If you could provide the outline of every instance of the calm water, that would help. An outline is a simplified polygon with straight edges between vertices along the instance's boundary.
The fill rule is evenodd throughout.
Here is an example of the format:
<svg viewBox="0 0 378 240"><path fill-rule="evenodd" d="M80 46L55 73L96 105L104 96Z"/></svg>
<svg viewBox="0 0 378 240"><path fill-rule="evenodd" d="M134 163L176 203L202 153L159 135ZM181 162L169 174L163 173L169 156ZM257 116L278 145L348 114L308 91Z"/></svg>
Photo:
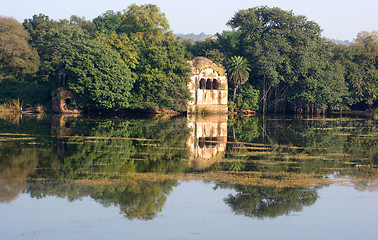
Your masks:
<svg viewBox="0 0 378 240"><path fill-rule="evenodd" d="M377 239L378 203L378 135L377 122L373 117L293 118L265 118L251 117L239 119L230 119L226 116L159 119L96 119L52 116L41 118L15 118L0 119L0 239L276 239Z"/></svg>

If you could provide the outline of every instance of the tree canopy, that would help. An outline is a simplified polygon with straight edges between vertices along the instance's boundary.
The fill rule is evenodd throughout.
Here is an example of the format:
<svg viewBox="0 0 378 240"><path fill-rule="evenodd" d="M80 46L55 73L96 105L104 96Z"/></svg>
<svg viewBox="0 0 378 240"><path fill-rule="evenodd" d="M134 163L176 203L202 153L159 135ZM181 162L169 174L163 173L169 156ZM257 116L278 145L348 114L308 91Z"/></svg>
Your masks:
<svg viewBox="0 0 378 240"><path fill-rule="evenodd" d="M181 111L185 111L187 102L189 95L187 84L190 78L190 67L185 56L185 49L169 30L168 22L164 15L156 5L145 5L139 6L135 5L131 5L126 11L120 28L122 33L126 34L134 43L135 49L138 54L138 61L132 71L135 81L132 92L131 105L132 108L163 108Z"/></svg>
<svg viewBox="0 0 378 240"><path fill-rule="evenodd" d="M39 67L39 57L35 49L33 49L28 43L29 38L30 40L30 35L16 19L12 18L0 17L0 80L7 78L11 78L24 79L27 75L31 75L35 73Z"/></svg>
<svg viewBox="0 0 378 240"><path fill-rule="evenodd" d="M62 22L51 24L55 26L47 29L41 39L36 44L42 57L41 75L44 75L44 79L50 81L54 81L57 87L57 71L61 68L65 68L67 72L67 87L78 94L77 106L82 107L89 107L101 109L118 108L125 108L129 106L130 91L132 87L133 81L129 68L117 53L107 46L89 37L81 26L75 23ZM36 25L37 30L40 27Z"/></svg>
<svg viewBox="0 0 378 240"><path fill-rule="evenodd" d="M79 106L96 108L101 109L119 108L124 109L129 106L129 99L131 95L130 91L133 85L133 80L128 66L122 62L121 58L115 52L93 40L87 40L79 42L73 42L70 48L63 49L64 57L63 64L68 73L69 82L67 87L78 94Z"/></svg>
<svg viewBox="0 0 378 240"><path fill-rule="evenodd" d="M67 87L78 94L77 106L103 109L116 108L147 109L170 109L184 112L190 96L187 86L190 76L190 67L188 61L194 57L203 56L228 67L228 75L230 82L230 106L257 109L257 99L263 112L280 112L284 111L307 112L315 112L353 108L375 108L377 103L378 89L377 53L378 45L377 31L359 33L351 45L343 46L329 42L322 38L319 25L303 16L275 7L262 6L239 10L226 24L233 30L215 34L217 37L195 42L188 40L179 41L171 31L168 21L157 5L150 4L140 5L133 4L123 11L107 11L91 21L74 15L69 19L56 21L43 14L38 14L24 20L23 25L11 18L0 18L0 74L2 101L6 98L34 99L47 105L46 99L50 98L50 92L58 87L58 70L64 67L68 72L69 79ZM12 83L3 85L5 79L12 79ZM36 95L46 96L36 99ZM245 83L245 87L238 88Z"/></svg>
<svg viewBox="0 0 378 240"><path fill-rule="evenodd" d="M184 42L187 49L193 54L204 56L227 65L227 61L233 56L241 56L247 60L251 71L247 83L260 91L261 106L262 112L280 112L285 111L304 112L317 112L331 110L342 110L350 107L366 105L371 108L376 104L377 94L377 32L360 32L351 46L340 46L321 38L321 30L318 24L309 20L304 16L296 15L291 11L286 11L276 7L263 6L239 10L227 23L233 30L215 34L218 38L194 43ZM236 93L240 99L245 93ZM228 100L232 102L233 94ZM229 71L229 78L232 82L232 78Z"/></svg>
<svg viewBox="0 0 378 240"><path fill-rule="evenodd" d="M40 69L38 73L38 80L50 83L52 89L57 87L58 81L57 71L63 67L67 70L68 88L77 93L79 98L76 104L81 107L90 107L102 109L117 108L135 108L139 109L162 108L182 111L186 110L186 103L189 98L187 83L190 77L190 68L187 62L185 49L170 31L168 21L165 16L156 5L147 4L138 6L134 4L125 10L116 12L108 11L91 21L73 15L69 20L54 21L44 14L35 15L30 19L24 20L24 26L31 36L30 44L36 48L41 59Z"/></svg>

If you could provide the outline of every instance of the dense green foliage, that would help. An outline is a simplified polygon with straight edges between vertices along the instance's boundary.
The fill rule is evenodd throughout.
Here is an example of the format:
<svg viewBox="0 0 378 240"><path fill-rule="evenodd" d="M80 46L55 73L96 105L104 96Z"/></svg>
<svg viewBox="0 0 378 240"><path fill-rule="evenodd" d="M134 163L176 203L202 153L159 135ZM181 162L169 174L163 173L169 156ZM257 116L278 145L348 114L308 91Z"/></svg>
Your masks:
<svg viewBox="0 0 378 240"><path fill-rule="evenodd" d="M227 67L230 84L230 107L241 109L260 109L264 112L317 112L335 110L376 108L378 92L378 74L377 67L378 47L377 32L360 32L349 46L338 45L321 38L321 30L318 24L292 12L264 6L239 10L226 24L233 30L215 34L217 38L210 38L200 41L183 40L181 44L172 32L167 19L157 6L152 4L140 5L133 4L123 11L107 11L91 21L75 16L67 20L56 21L43 14L35 15L23 22L23 28L16 20L9 18L0 18L0 86L0 101L4 102L19 98L23 104L41 104L49 105L51 91L59 87L58 71L64 68L67 72L67 83L65 87L79 94L75 106L102 109L170 109L184 112L190 95L187 86L190 75L190 67L187 61L198 56L204 56ZM246 87L238 87L245 83Z"/></svg>
<svg viewBox="0 0 378 240"><path fill-rule="evenodd" d="M344 77L349 89L350 97L350 104L365 104L371 107L377 103L378 91L378 35L377 31L373 31L372 33L364 32L359 33L357 37L351 46L347 47L340 45L333 46L334 60L338 61L344 68Z"/></svg>
<svg viewBox="0 0 378 240"><path fill-rule="evenodd" d="M372 107L377 101L377 43L377 32L361 32L350 46L337 45L320 38L321 30L319 25L303 16L297 16L291 11L285 11L278 8L256 7L238 11L227 23L233 30L217 33L217 38L195 43L183 42L190 53L208 57L214 61L226 64L234 56L243 56L248 62L251 70L248 82L260 91L261 107L262 111L280 112L285 111L306 112L316 112L330 110L343 110L357 105L361 108L365 106Z"/></svg>
<svg viewBox="0 0 378 240"><path fill-rule="evenodd" d="M23 23L24 28L14 20L4 19L4 24L12 24L19 27L4 27L4 32L1 36L19 44L12 44L13 51L17 51L21 54L12 54L13 58L6 56L6 51L2 54L1 79L23 79L39 70L32 80L33 84L25 84L5 83L2 89L2 101L14 98L21 98L22 102L32 104L39 103L46 104L51 95L51 91L59 87L64 87L76 93L78 97L72 104L81 108L86 107L92 109L125 109L129 108L144 109L170 109L180 111L185 111L189 93L187 83L190 77L190 68L185 57L186 52L184 48L170 31L168 22L164 15L157 6L148 4L139 6L134 4L127 9L121 12L108 11L91 21L73 15L69 20L54 21L44 14L35 15ZM66 73L66 80L63 84L57 73L63 69ZM38 89L40 96L47 96L35 98L35 93ZM9 49L10 45L3 48ZM10 31L5 29L15 29Z"/></svg>
<svg viewBox="0 0 378 240"><path fill-rule="evenodd" d="M29 38L30 38L29 34L16 19L10 18L0 17L0 83L5 79L14 79L14 78L22 80L29 75L29 76L33 74L38 70L39 64L39 58L37 53L28 43Z"/></svg>
<svg viewBox="0 0 378 240"><path fill-rule="evenodd" d="M79 42L74 42L71 49L65 48L62 52L64 57L63 61L69 81L68 86L71 90L78 94L78 99L79 106L84 106L103 109L118 108L127 108L129 105L130 92L133 82L130 71L126 64L122 63L121 58L115 52L93 40L87 40Z"/></svg>
<svg viewBox="0 0 378 240"><path fill-rule="evenodd" d="M155 108L162 108L182 111L186 111L186 103L189 98L189 93L187 87L187 83L189 79L190 68L185 57L185 50L175 37L169 30L169 25L165 16L156 5L149 4L139 6L134 4L122 13L118 12L109 11L94 20L97 30L100 31L96 38L100 42L115 50L121 57L124 63L131 68L133 78L135 79L130 99L130 108L144 109Z"/></svg>
<svg viewBox="0 0 378 240"><path fill-rule="evenodd" d="M316 81L326 81L326 79L318 79L305 76L315 71L312 69L318 67L315 73L324 69L317 66L317 55L312 50L316 45L321 43L320 36L320 28L316 23L309 21L304 16L296 16L292 13L277 8L259 7L239 11L235 15L228 23L228 25L240 32L240 45L251 65L253 78L253 84L261 89L263 104L263 111L266 111L267 102L271 100L271 107L278 109L281 107L281 103L286 103L288 94L291 93L290 89L298 83L301 84L303 80L313 79ZM311 83L317 89L316 82ZM313 91L307 94L317 95ZM300 90L295 95L303 93ZM315 66L308 65L312 62ZM316 75L322 75L321 72ZM307 89L304 87L299 89Z"/></svg>
<svg viewBox="0 0 378 240"><path fill-rule="evenodd" d="M80 107L90 107L102 109L117 108L124 108L128 107L130 92L133 82L128 66L122 61L120 56L111 49L104 45L90 38L84 29L76 24L61 22L46 32L36 45L40 52L41 59L43 63L41 69L41 76L48 81L54 81L58 84L57 77L57 70L61 68L65 69L67 73L67 88L78 94L76 105Z"/></svg>
<svg viewBox="0 0 378 240"><path fill-rule="evenodd" d="M134 70L135 83L133 90L133 96L131 100L133 108L165 108L182 111L186 110L186 103L189 98L189 92L187 88L187 83L190 77L190 68L185 57L185 51L183 47L169 30L169 25L163 13L161 13L158 7L154 5L141 5L143 6L131 5L125 13L125 16L121 25L122 32L128 35L130 39L137 39L136 44L139 54L139 61Z"/></svg>
<svg viewBox="0 0 378 240"><path fill-rule="evenodd" d="M228 105L232 108L239 110L258 110L259 108L259 90L255 89L252 85L248 84L241 86L239 90L236 94L234 99L229 99Z"/></svg>

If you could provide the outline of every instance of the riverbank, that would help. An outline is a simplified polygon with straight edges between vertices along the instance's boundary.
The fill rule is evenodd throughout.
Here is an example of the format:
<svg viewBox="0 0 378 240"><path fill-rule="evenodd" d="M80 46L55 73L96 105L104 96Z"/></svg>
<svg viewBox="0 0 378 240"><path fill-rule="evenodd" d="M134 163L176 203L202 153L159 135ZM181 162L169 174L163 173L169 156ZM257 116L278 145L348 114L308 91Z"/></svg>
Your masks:
<svg viewBox="0 0 378 240"><path fill-rule="evenodd" d="M66 111L59 113L54 113L48 106L44 106L40 104L33 106L29 105L23 106L22 102L18 99L15 99L7 103L0 104L0 114L3 118L16 115L30 115L39 116L47 114L69 115L79 116L83 115L91 117L116 117L139 118L153 117L161 119L164 118L169 118L175 116L181 116L189 114L192 115L198 115L205 116L217 114L218 113L211 113L207 112L201 113L192 113L182 112L166 109L114 109L102 110L85 108L87 109L69 109ZM297 115L295 116L314 117L335 115L346 116L344 115L355 116L366 116L373 115L374 119L378 119L378 108L373 109L359 110L333 111L327 113L316 113L318 114L304 113L297 114L293 113L267 113L266 115L288 116ZM227 115L233 118L236 117L245 117L262 115L263 113L253 110L245 110L229 109Z"/></svg>

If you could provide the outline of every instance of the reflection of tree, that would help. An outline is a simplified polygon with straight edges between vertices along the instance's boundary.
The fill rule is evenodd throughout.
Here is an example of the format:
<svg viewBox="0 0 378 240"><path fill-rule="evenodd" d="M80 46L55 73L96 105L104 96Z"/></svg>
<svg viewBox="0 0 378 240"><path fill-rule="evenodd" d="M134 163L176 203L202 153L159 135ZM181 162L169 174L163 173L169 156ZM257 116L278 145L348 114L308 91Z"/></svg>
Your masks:
<svg viewBox="0 0 378 240"><path fill-rule="evenodd" d="M366 180L368 179L372 180L378 176L377 165L378 148L377 143L377 133L376 122L368 119L356 119L338 118L326 119L316 118L303 120L295 118L291 119L271 119L267 119L266 126L261 135L249 140L244 140L241 143L229 145L226 157L244 163L244 170L250 170L262 172L292 172L302 174L312 174L349 176L358 179L362 177ZM230 131L234 132L238 141L240 141L236 130L232 129L235 124L230 123L229 127ZM230 170L235 169L233 162L222 168ZM369 169L369 177L364 177L366 173L365 169Z"/></svg>
<svg viewBox="0 0 378 240"><path fill-rule="evenodd" d="M29 176L34 172L36 167L38 163L38 152L34 147L26 149L26 145L18 143L2 143L0 146L0 202L8 202L16 198L20 192L22 192L26 187L26 181Z"/></svg>
<svg viewBox="0 0 378 240"><path fill-rule="evenodd" d="M305 159L300 162L301 172L306 172L326 174L335 174L335 169L337 169L337 174L345 176L354 176L356 177L365 175L358 166L370 167L373 170L377 164L378 158L378 150L376 138L378 132L375 125L372 121L359 119L355 120L351 119L335 119L334 121L318 120L304 122L307 124L299 124L293 123L288 128L292 145L303 147L303 149L296 152L306 154L310 156L318 156L320 159ZM372 171L371 173L377 177L378 171Z"/></svg>
<svg viewBox="0 0 378 240"><path fill-rule="evenodd" d="M113 189L105 189L102 191L97 191L90 196L106 206L112 205L119 205L122 212L128 219L134 219L151 220L161 211L166 201L167 197L172 190L174 186L177 186L177 181L168 181L164 182L144 182L133 185L133 184L124 185Z"/></svg>
<svg viewBox="0 0 378 240"><path fill-rule="evenodd" d="M228 135L232 144L231 146L227 148L227 152L226 157L231 158L235 155L239 155L247 152L246 144L251 143L259 137L258 126L258 117L244 117L242 118L233 118L228 121ZM245 164L238 161L238 160L234 160L227 165L227 169L231 171L238 171L245 170Z"/></svg>
<svg viewBox="0 0 378 240"><path fill-rule="evenodd" d="M169 194L178 183L174 181L154 182L148 181L143 182L127 182L119 184L112 184L108 185L96 184L89 185L81 184L46 184L30 183L27 192L31 197L40 198L48 196L56 196L62 198L66 198L71 201L85 197L90 197L106 207L115 206L119 206L122 213L129 219L134 219L149 220L154 218L162 209Z"/></svg>
<svg viewBox="0 0 378 240"><path fill-rule="evenodd" d="M232 141L235 142L245 142L249 143L256 139L259 135L258 128L258 118L256 117L244 117L242 118L236 118L230 119L228 123L228 127L229 131L228 136L232 137Z"/></svg>
<svg viewBox="0 0 378 240"><path fill-rule="evenodd" d="M349 123L349 125L353 126L353 131L349 133L352 134L348 137L348 141L345 144L345 152L350 155L351 155L356 159L362 159L367 161L363 164L373 166L378 166L378 140L377 142L378 134L378 129L377 122L372 120L364 122L354 122L353 124Z"/></svg>
<svg viewBox="0 0 378 240"><path fill-rule="evenodd" d="M23 116L21 120L16 122L11 121L7 121L0 118L0 132L7 133L18 133L34 135L48 136L51 132L50 124L50 120L47 118L37 119L33 117Z"/></svg>
<svg viewBox="0 0 378 240"><path fill-rule="evenodd" d="M375 172L376 173L372 176L362 176L364 177L359 176L352 181L353 184L355 189L356 189L359 191L370 191L368 192L378 191L378 183L376 179L377 179L377 173Z"/></svg>
<svg viewBox="0 0 378 240"><path fill-rule="evenodd" d="M235 213L250 217L263 218L268 217L272 218L291 213L292 212L300 212L306 206L310 206L316 202L318 195L315 189L306 189L284 188L261 187L245 186L234 186L234 188L238 193L234 195L230 195L224 200L232 209Z"/></svg>
<svg viewBox="0 0 378 240"><path fill-rule="evenodd" d="M51 196L55 196L61 198L66 198L70 201L81 199L90 195L93 190L94 186L90 185L86 185L72 184L60 182L54 183L47 183L43 184L36 182L27 183L28 185L26 192L33 198L41 199L45 197Z"/></svg>
<svg viewBox="0 0 378 240"><path fill-rule="evenodd" d="M74 120L70 122L70 127L76 129L76 135L65 139L65 155L60 162L59 166L51 167L49 171L39 172L39 177L66 179L95 178L108 177L115 177L119 174L124 174L132 172L159 172L164 173L184 171L187 167L186 161L188 154L185 144L189 132L184 118L178 119L158 120L94 120Z"/></svg>

